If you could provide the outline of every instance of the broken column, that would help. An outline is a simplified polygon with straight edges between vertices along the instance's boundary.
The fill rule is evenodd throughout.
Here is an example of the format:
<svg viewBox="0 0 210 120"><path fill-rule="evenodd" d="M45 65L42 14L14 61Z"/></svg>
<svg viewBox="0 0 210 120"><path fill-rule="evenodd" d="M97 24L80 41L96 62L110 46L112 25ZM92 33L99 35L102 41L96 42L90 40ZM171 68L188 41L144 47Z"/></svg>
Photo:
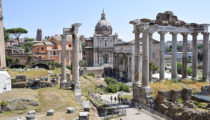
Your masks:
<svg viewBox="0 0 210 120"><path fill-rule="evenodd" d="M71 29L73 41L73 65L72 63L73 67L73 77L72 75L75 87L75 91L80 90L80 86L79 75L79 44L80 46L79 42L80 42L77 35L78 33L78 28L79 28L81 24L80 23L77 23L73 24Z"/></svg>
<svg viewBox="0 0 210 120"><path fill-rule="evenodd" d="M65 88L65 83L67 82L66 75L66 35L61 35L62 39L62 47L61 58L62 62L61 60L62 64L62 70L61 73L62 71L61 76L62 74L61 79L60 88Z"/></svg>
<svg viewBox="0 0 210 120"><path fill-rule="evenodd" d="M175 32L171 33L172 35L172 74L171 78L173 79L177 79L177 33L173 33Z"/></svg>
<svg viewBox="0 0 210 120"><path fill-rule="evenodd" d="M198 57L197 59L198 54L197 41L197 39L198 33L192 33L192 39L193 37L192 44L192 50L193 48L192 53L192 79L195 80L197 79L197 61Z"/></svg>
<svg viewBox="0 0 210 120"><path fill-rule="evenodd" d="M209 47L208 49L209 45L208 47L209 37L209 35L210 33L205 32L204 34L203 32L203 46L204 44L203 49L203 80L205 81L209 81L209 77L208 79L209 75L208 77L208 72L210 68L208 68L209 66L208 67L209 61L208 55L209 49L208 51Z"/></svg>
<svg viewBox="0 0 210 120"><path fill-rule="evenodd" d="M183 79L187 78L188 74L187 67L187 61L188 63L187 59L188 61L187 56L187 41L188 33L182 33L183 37L183 50L182 63L182 79Z"/></svg>
<svg viewBox="0 0 210 120"><path fill-rule="evenodd" d="M0 69L5 69L6 67L5 50L4 35L3 21L2 8L2 1L0 0Z"/></svg>

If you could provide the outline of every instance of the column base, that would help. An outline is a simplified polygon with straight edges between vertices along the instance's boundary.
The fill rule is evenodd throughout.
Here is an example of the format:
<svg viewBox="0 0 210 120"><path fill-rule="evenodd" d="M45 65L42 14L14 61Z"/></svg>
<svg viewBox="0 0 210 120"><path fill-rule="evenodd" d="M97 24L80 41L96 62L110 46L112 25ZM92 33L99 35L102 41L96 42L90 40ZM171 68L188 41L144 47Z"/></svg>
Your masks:
<svg viewBox="0 0 210 120"><path fill-rule="evenodd" d="M133 88L134 93L133 91L133 97L135 101L140 103L143 104L148 105L148 107L153 100L153 98L152 93L153 93L151 88L149 86L145 87L143 87L139 85L134 85Z"/></svg>
<svg viewBox="0 0 210 120"><path fill-rule="evenodd" d="M72 87L72 82L61 82L60 85L61 90L62 89L66 89L70 87Z"/></svg>

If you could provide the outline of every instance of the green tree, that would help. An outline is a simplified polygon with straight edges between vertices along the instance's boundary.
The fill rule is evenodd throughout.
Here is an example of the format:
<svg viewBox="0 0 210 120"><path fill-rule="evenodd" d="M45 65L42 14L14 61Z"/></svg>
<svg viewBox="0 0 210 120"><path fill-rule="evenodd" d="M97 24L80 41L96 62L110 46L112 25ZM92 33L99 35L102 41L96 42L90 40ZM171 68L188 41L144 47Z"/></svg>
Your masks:
<svg viewBox="0 0 210 120"><path fill-rule="evenodd" d="M172 52L172 45L167 48L167 52Z"/></svg>
<svg viewBox="0 0 210 120"><path fill-rule="evenodd" d="M26 42L31 42L35 40L32 38L27 38L23 41Z"/></svg>
<svg viewBox="0 0 210 120"><path fill-rule="evenodd" d="M20 47L20 43L19 39L22 34L25 34L29 32L25 29L23 28L10 28L12 29L8 29L6 30L8 34L9 33L11 36L12 34L15 38L15 40L17 40Z"/></svg>
<svg viewBox="0 0 210 120"><path fill-rule="evenodd" d="M182 62L178 62L177 65L177 72L178 74L182 74ZM192 68L188 67L187 68L188 75L192 75Z"/></svg>
<svg viewBox="0 0 210 120"><path fill-rule="evenodd" d="M199 48L197 49L202 49L203 48L203 44L199 44L197 47Z"/></svg>

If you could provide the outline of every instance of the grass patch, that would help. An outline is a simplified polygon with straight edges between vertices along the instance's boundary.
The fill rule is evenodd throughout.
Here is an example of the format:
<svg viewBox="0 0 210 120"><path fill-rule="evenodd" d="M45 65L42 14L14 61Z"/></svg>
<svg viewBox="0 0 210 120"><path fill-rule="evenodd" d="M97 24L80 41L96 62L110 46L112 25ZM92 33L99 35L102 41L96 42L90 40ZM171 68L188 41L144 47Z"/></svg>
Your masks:
<svg viewBox="0 0 210 120"><path fill-rule="evenodd" d="M177 90L182 89L186 87L187 88L192 88L194 94L195 93L196 93L200 91L201 87L202 86L209 85L209 83L205 82L194 82L191 80L183 80L179 82L171 80L165 80L167 81L153 82L155 83L151 82L150 85L153 91L153 96L156 97L158 93L159 90Z"/></svg>

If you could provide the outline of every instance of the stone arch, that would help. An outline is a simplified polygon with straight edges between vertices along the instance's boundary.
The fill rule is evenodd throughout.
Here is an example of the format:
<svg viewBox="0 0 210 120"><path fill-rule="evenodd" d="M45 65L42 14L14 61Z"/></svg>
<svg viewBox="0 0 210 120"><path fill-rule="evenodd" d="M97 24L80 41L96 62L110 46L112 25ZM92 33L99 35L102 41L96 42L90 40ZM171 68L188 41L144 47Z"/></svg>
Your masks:
<svg viewBox="0 0 210 120"><path fill-rule="evenodd" d="M11 68L25 68L26 66L19 64L14 64L16 65L12 65Z"/></svg>
<svg viewBox="0 0 210 120"><path fill-rule="evenodd" d="M49 70L49 66L45 64L39 63L40 64L36 64L31 67L33 68L38 67L39 68L43 68Z"/></svg>

